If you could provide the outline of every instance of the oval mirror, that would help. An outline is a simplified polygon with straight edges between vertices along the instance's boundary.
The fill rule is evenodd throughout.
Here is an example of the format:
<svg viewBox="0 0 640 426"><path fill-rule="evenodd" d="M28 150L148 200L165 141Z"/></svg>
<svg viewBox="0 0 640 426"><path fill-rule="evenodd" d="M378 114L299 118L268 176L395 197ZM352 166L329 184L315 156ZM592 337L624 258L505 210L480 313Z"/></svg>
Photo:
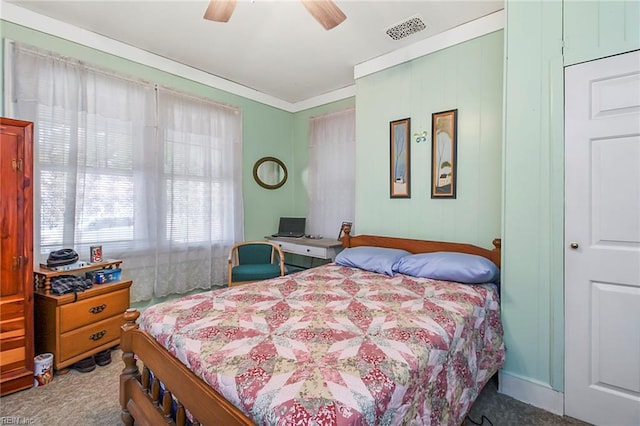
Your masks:
<svg viewBox="0 0 640 426"><path fill-rule="evenodd" d="M284 185L288 176L287 168L282 161L274 157L263 157L256 162L253 169L253 175L256 182L262 187L268 189L276 189Z"/></svg>

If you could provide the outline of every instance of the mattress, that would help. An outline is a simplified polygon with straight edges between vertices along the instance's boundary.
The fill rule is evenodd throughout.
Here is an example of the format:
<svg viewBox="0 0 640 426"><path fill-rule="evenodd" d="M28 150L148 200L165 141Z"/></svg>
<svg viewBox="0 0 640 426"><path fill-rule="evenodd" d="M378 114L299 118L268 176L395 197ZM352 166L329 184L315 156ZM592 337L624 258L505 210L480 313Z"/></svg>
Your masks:
<svg viewBox="0 0 640 426"><path fill-rule="evenodd" d="M193 295L148 307L140 317L140 326L200 377L260 425L320 424L341 425L376 425L389 424L460 425L483 386L504 363L505 353L497 287L492 284L469 285L401 275L388 276L353 268L329 264L298 273L260 282Z"/></svg>

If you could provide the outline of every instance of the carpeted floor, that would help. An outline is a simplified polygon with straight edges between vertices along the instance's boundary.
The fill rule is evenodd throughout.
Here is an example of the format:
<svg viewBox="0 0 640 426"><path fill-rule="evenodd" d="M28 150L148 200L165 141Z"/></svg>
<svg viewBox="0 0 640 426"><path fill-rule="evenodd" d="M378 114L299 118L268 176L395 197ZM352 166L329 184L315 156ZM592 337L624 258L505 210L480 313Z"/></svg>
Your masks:
<svg viewBox="0 0 640 426"><path fill-rule="evenodd" d="M82 373L72 370L67 375L56 375L53 381L47 385L22 391L0 398L0 424L19 424L39 426L65 426L69 425L88 426L108 426L120 424L120 408L118 399L119 385L119 375L124 365L121 360L121 352L116 350L112 352L112 361L108 366L98 367L90 373ZM490 382L481 393L470 413L470 419L480 425L483 414L490 422L484 420L483 426L525 426L588 425L578 420L558 416L498 393L494 382ZM464 426L474 426L473 422L467 420Z"/></svg>

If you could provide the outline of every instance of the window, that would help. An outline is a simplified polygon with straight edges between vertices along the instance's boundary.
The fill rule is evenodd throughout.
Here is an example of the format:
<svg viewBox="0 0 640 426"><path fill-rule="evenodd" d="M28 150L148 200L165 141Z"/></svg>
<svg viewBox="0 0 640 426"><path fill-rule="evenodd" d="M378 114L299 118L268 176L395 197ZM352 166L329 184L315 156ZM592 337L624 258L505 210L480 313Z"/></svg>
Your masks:
<svg viewBox="0 0 640 426"><path fill-rule="evenodd" d="M241 154L241 117L237 109L133 80L31 47L15 43L7 52L6 66L11 68L10 101L9 113L14 117L34 122L35 180L34 207L37 211L35 227L36 244L42 262L54 249L74 247L82 259L88 259L90 245L102 245L105 258L121 258L127 276L133 279L132 301L142 300L226 283L226 256L231 245L242 237Z"/></svg>
<svg viewBox="0 0 640 426"><path fill-rule="evenodd" d="M71 120L66 118L64 108L39 105L37 120L38 129L36 141L39 153L37 158L40 187L40 254L44 255L62 246L64 240L73 240L74 246L118 242L124 247L133 248L125 242L133 241L133 203L134 197L132 147L133 136L125 121L101 119L93 116L85 120L80 113ZM71 173L71 166L76 163L76 173ZM66 195L76 193L72 199ZM72 128L73 121L79 124ZM66 222L65 217L74 218Z"/></svg>
<svg viewBox="0 0 640 426"><path fill-rule="evenodd" d="M212 241L218 243L235 237L227 223L231 218L230 211L237 211L237 203L241 193L240 183L241 163L240 136L241 132L239 111L219 104L213 109L211 104L161 89L158 94L160 124L158 133L163 140L162 161L163 205L172 206L164 212L164 239L173 244L196 244Z"/></svg>
<svg viewBox="0 0 640 426"><path fill-rule="evenodd" d="M355 206L355 109L349 109L311 118L309 126L309 170L307 232L328 237L337 236L343 221L353 222Z"/></svg>

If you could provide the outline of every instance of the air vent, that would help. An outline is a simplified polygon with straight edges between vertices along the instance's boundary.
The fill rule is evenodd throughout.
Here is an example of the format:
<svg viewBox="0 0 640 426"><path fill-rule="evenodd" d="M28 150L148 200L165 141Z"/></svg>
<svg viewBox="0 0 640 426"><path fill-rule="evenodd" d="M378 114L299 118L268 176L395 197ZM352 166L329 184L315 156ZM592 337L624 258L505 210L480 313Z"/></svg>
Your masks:
<svg viewBox="0 0 640 426"><path fill-rule="evenodd" d="M386 34L394 40L399 40L406 37L423 30L427 27L420 17L415 16L401 23L395 25L391 27L386 30Z"/></svg>

